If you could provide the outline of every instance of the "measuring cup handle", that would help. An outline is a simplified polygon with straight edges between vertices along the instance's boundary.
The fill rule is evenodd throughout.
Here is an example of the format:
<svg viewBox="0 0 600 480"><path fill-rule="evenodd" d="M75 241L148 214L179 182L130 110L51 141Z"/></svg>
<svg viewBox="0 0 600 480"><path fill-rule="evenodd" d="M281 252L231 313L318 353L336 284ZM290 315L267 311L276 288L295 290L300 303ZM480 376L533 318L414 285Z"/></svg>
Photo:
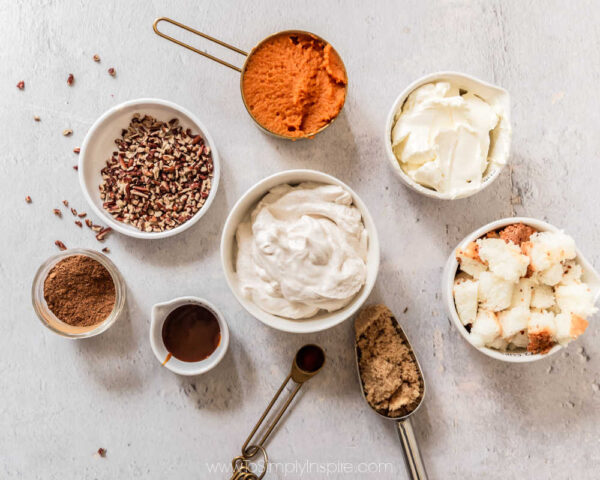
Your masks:
<svg viewBox="0 0 600 480"><path fill-rule="evenodd" d="M199 54L214 61L239 72L241 72L241 68L240 68L217 57L202 51L170 36L162 32L158 28L158 24L163 21L171 24L195 34L215 43L247 57L248 53L238 48L190 27L181 23L166 17L159 17L153 23L153 29L156 34L164 38Z"/></svg>
<svg viewBox="0 0 600 480"><path fill-rule="evenodd" d="M419 449L417 441L410 418L399 421L397 423L399 437L402 445L406 467L412 480L427 480L428 478L422 458Z"/></svg>

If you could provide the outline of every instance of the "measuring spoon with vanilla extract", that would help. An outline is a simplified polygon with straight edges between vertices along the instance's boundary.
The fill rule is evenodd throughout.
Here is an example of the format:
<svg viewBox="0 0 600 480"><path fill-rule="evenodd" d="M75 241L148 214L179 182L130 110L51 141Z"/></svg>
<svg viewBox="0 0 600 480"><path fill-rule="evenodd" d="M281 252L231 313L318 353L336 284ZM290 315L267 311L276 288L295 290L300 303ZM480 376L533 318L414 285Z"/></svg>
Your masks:
<svg viewBox="0 0 600 480"><path fill-rule="evenodd" d="M151 345L156 356L162 365L174 372L183 375L195 375L206 372L218 364L226 352L229 341L229 333L227 325L217 308L206 300L195 297L181 297L166 303L158 304L153 307L150 334Z"/></svg>

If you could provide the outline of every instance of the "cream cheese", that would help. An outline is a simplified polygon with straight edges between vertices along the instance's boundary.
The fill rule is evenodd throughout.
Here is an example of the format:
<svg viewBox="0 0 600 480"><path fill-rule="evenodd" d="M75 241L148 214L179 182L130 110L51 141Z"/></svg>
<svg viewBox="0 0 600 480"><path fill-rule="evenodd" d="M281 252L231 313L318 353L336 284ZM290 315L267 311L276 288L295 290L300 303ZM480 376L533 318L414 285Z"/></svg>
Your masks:
<svg viewBox="0 0 600 480"><path fill-rule="evenodd" d="M295 186L281 185L274 188L262 199L251 213L250 219L239 224L236 234L238 248L236 266L239 287L243 295L266 312L283 317L296 319L312 317L321 310L332 311L344 308L365 284L367 271L366 265L368 242L368 237L359 209L353 205L351 194L340 186L306 182Z"/></svg>
<svg viewBox="0 0 600 480"><path fill-rule="evenodd" d="M448 82L440 81L419 87L409 95L400 112L396 113L396 120L392 130L392 145L394 153L402 169L417 183L453 197L460 196L479 189L490 164L491 149L490 140L493 130L499 125L502 115L502 109L493 103L489 103L473 92L461 90Z"/></svg>

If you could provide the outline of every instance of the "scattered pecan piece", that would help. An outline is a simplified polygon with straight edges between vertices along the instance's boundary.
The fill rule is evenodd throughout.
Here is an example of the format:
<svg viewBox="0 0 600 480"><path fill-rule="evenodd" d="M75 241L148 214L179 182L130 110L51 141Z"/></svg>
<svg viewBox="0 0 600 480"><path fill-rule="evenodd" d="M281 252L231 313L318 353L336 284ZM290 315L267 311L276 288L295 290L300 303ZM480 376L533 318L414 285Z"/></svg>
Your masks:
<svg viewBox="0 0 600 480"><path fill-rule="evenodd" d="M77 219L74 223L79 227L82 228L82 222L78 220Z"/></svg>
<svg viewBox="0 0 600 480"><path fill-rule="evenodd" d="M74 132L70 129L67 129L63 130L62 134L64 135L62 136L69 136Z"/></svg>
<svg viewBox="0 0 600 480"><path fill-rule="evenodd" d="M104 247L102 250L102 252L106 253L110 253L110 251L108 247Z"/></svg>
<svg viewBox="0 0 600 480"><path fill-rule="evenodd" d="M90 228L92 228L93 224L91 220L90 219L86 219L85 222L86 226Z"/></svg>
<svg viewBox="0 0 600 480"><path fill-rule="evenodd" d="M62 212L58 209L57 208L53 209L54 216L55 215L62 218Z"/></svg>
<svg viewBox="0 0 600 480"><path fill-rule="evenodd" d="M71 87L74 82L74 76L71 72L68 76L67 80L67 84Z"/></svg>
<svg viewBox="0 0 600 480"><path fill-rule="evenodd" d="M107 450L104 448L99 448L97 451L98 455L103 458L106 457Z"/></svg>
<svg viewBox="0 0 600 480"><path fill-rule="evenodd" d="M69 202L67 200L63 200L62 202L65 207L68 207L69 206Z"/></svg>
<svg viewBox="0 0 600 480"><path fill-rule="evenodd" d="M26 203L32 203L32 200L30 196L26 196L25 199Z"/></svg>
<svg viewBox="0 0 600 480"><path fill-rule="evenodd" d="M78 165L74 165L72 168L76 171L78 171Z"/></svg>
<svg viewBox="0 0 600 480"><path fill-rule="evenodd" d="M116 73L116 70L112 67L111 66L108 70L109 75L113 77L115 77Z"/></svg>
<svg viewBox="0 0 600 480"><path fill-rule="evenodd" d="M59 250L63 251L67 249L67 248L63 242L59 240L57 240L56 239L55 244L59 249Z"/></svg>
<svg viewBox="0 0 600 480"><path fill-rule="evenodd" d="M112 231L112 228L110 227L105 227L96 234L96 239L99 241L103 241L108 234Z"/></svg>
<svg viewBox="0 0 600 480"><path fill-rule="evenodd" d="M100 58L98 54L94 54L93 57L94 62L98 62L96 63L100 62Z"/></svg>
<svg viewBox="0 0 600 480"><path fill-rule="evenodd" d="M80 152L80 147L77 147L73 149L73 151L75 154L79 154Z"/></svg>
<svg viewBox="0 0 600 480"><path fill-rule="evenodd" d="M35 122L40 122L41 118L38 116L36 115L33 117Z"/></svg>
<svg viewBox="0 0 600 480"><path fill-rule="evenodd" d="M78 217L81 218L85 218L87 214L86 212L80 212L82 213L78 213Z"/></svg>
<svg viewBox="0 0 600 480"><path fill-rule="evenodd" d="M19 81L17 84L17 88L21 90L23 90L25 87L25 82L23 81Z"/></svg>
<svg viewBox="0 0 600 480"><path fill-rule="evenodd" d="M77 216L77 212L75 208L71 208L70 210L73 215L73 216Z"/></svg>

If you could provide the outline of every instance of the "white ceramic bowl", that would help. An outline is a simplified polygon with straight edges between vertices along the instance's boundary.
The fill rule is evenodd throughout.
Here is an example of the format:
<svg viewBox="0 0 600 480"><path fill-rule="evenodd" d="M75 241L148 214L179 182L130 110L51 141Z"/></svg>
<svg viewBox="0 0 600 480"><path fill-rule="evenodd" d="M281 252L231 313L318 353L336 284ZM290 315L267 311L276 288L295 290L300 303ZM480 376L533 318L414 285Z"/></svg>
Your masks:
<svg viewBox="0 0 600 480"><path fill-rule="evenodd" d="M161 364L168 369L177 374L187 376L198 375L206 372L216 367L225 355L229 345L229 331L228 326L219 310L211 303L204 299L191 296L176 298L168 302L160 303L153 306L151 315L150 336L150 341L152 349L156 357ZM167 361L166 360L169 353L164 344L162 337L162 330L164 322L169 313L180 306L188 304L196 304L206 308L214 314L218 321L221 333L221 340L216 350L207 358L198 362L185 362L178 359L173 356Z"/></svg>
<svg viewBox="0 0 600 480"><path fill-rule="evenodd" d="M395 101L387 117L385 126L384 139L387 157L396 175L407 185L414 190L428 197L447 200L466 198L479 192L488 186L498 177L508 160L511 136L510 115L510 96L506 90L465 74L449 71L431 73L415 81L403 90ZM496 161L492 162L485 174L481 185L478 189L457 195L452 195L448 193L441 193L417 183L402 170L392 149L391 136L392 129L395 123L395 115L403 106L407 98L415 89L428 83L444 80L478 95L485 100L494 101L502 108L503 114L500 124L495 131L493 138L493 154Z"/></svg>
<svg viewBox="0 0 600 480"><path fill-rule="evenodd" d="M225 223L221 240L221 260L227 282L233 293L242 306L253 316L265 324L278 330L294 333L306 333L322 331L337 325L350 317L363 305L370 293L375 283L379 267L379 243L375 224L365 205L355 192L345 184L334 177L316 170L288 170L270 176L260 181L246 192L234 205ZM238 225L252 210L256 205L273 187L283 184L296 184L308 181L338 185L344 188L352 195L354 203L361 212L364 224L369 236L369 242L367 260L367 276L366 283L349 304L345 307L334 312L322 313L307 319L292 319L276 316L266 312L261 309L241 294L238 284L235 261L237 254L237 247L235 236Z"/></svg>
<svg viewBox="0 0 600 480"><path fill-rule="evenodd" d="M90 128L81 147L78 166L80 184L85 197L94 213L114 230L132 237L146 239L158 239L173 236L186 230L196 223L208 210L216 195L220 176L220 165L219 156L212 138L205 127L194 114L180 106L165 100L145 98L125 102L112 108L103 114ZM173 118L178 118L184 129L190 128L193 132L201 135L211 150L214 167L213 172L212 187L204 205L190 220L175 228L161 232L144 232L130 225L117 221L103 208L99 190L102 179L100 172L116 147L114 140L121 137L121 130L128 127L134 113L148 114L162 121L168 121Z"/></svg>
<svg viewBox="0 0 600 480"><path fill-rule="evenodd" d="M521 217L512 217L498 220L483 226L464 238L452 252L448 259L443 272L442 289L443 300L452 321L464 339L474 348L491 357L502 361L519 363L536 361L548 357L563 348L561 345L555 345L547 354L532 354L522 350L509 351L505 352L491 348L474 346L469 340L468 333L460 320L456 311L453 295L453 284L459 266L455 256L458 249L492 231L516 223L522 223L528 225L540 231L560 231L560 229L550 224L533 218ZM596 303L600 295L600 276L577 248L577 261L583 269L583 281L589 285Z"/></svg>

